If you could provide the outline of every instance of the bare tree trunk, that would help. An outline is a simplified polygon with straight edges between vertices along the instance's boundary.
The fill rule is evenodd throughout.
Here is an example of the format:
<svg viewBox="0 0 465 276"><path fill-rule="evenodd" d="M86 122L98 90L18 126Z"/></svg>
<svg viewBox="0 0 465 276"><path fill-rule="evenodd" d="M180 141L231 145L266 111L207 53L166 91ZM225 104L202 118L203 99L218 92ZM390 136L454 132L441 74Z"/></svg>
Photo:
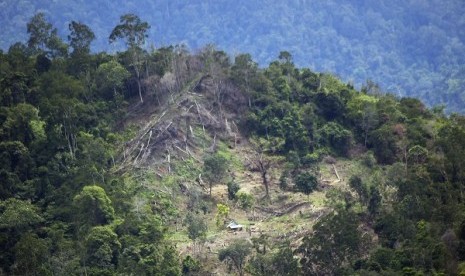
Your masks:
<svg viewBox="0 0 465 276"><path fill-rule="evenodd" d="M269 186L266 175L267 175L267 170L265 169L264 168L261 172L262 180L265 187L266 195L267 198L269 198Z"/></svg>
<svg viewBox="0 0 465 276"><path fill-rule="evenodd" d="M138 89L139 94L141 103L143 103L142 93L141 89L141 85L139 77L137 77L137 81Z"/></svg>
<svg viewBox="0 0 465 276"><path fill-rule="evenodd" d="M365 148L367 146L367 142L368 130L365 130L364 144Z"/></svg>
<svg viewBox="0 0 465 276"><path fill-rule="evenodd" d="M139 96L140 96L141 103L143 103L142 92L140 77L141 73L141 69L143 70L143 68L138 67L142 65L141 64L140 57L136 51L134 49L132 59L133 57L133 63L132 65L135 71L136 75L136 79L138 87Z"/></svg>
<svg viewBox="0 0 465 276"><path fill-rule="evenodd" d="M264 160L263 157L263 153L260 153L260 154L257 161L258 168L261 174L263 184L265 185L266 198L269 198L269 184L267 178L268 169L270 164L271 163L267 160Z"/></svg>

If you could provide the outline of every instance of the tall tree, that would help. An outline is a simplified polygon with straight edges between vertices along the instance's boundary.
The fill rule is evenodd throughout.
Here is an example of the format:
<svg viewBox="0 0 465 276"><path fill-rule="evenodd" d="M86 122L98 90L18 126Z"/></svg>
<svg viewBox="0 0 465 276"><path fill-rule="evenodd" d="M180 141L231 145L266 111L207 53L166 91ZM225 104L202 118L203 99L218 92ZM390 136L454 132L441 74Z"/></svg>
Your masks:
<svg viewBox="0 0 465 276"><path fill-rule="evenodd" d="M100 64L96 71L96 76L97 84L99 88L105 99L109 99L114 98L118 95L118 90L123 87L124 81L131 75L121 64L114 60L111 61Z"/></svg>
<svg viewBox="0 0 465 276"><path fill-rule="evenodd" d="M27 233L22 235L20 239L16 244L14 248L15 254L16 262L13 269L16 275L41 275L47 274L46 266L48 255L47 245L45 240L39 238L36 234L31 233Z"/></svg>
<svg viewBox="0 0 465 276"><path fill-rule="evenodd" d="M251 107L251 99L250 84L251 80L257 72L258 66L252 59L251 54L241 54L237 56L236 55L234 65L232 66L232 70L231 74L234 80L241 86L245 89L246 96L248 97L249 107Z"/></svg>
<svg viewBox="0 0 465 276"><path fill-rule="evenodd" d="M254 150L253 155L253 159L252 161L256 168L260 173L262 180L262 182L265 188L265 198L269 200L269 184L268 175L270 167L272 162L272 158L266 155L265 154L265 149L269 143L263 139L258 138L257 140L251 140L251 143Z"/></svg>
<svg viewBox="0 0 465 276"><path fill-rule="evenodd" d="M70 56L73 58L77 71L80 72L86 65L89 56L90 50L90 45L95 38L94 32L86 25L75 21L71 21L68 26L70 33L68 36L69 46L73 47L73 51Z"/></svg>
<svg viewBox="0 0 465 276"><path fill-rule="evenodd" d="M298 252L302 254L301 264L303 269L304 275L335 275L342 266L349 264L358 257L360 253L359 249L361 244L362 238L361 234L358 229L358 222L355 214L350 211L343 211L330 214L320 220L314 227L314 234L304 238L302 245L299 247Z"/></svg>
<svg viewBox="0 0 465 276"><path fill-rule="evenodd" d="M28 42L28 46L32 49L41 52L46 52L49 56L54 57L65 57L67 54L67 46L61 39L57 33L57 29L53 28L52 24L46 21L44 13L36 13L27 24L27 31L30 36Z"/></svg>
<svg viewBox="0 0 465 276"><path fill-rule="evenodd" d="M205 239L206 237L207 232L208 228L207 224L206 219L194 214L195 213L189 212L186 217L187 228L188 236L193 242L193 249L195 252L195 246L197 241L200 240Z"/></svg>
<svg viewBox="0 0 465 276"><path fill-rule="evenodd" d="M27 24L27 32L30 36L28 42L28 46L33 49L38 50L45 50L47 44L53 30L52 24L46 21L44 13L36 13L30 20Z"/></svg>
<svg viewBox="0 0 465 276"><path fill-rule="evenodd" d="M222 181L226 176L229 164L228 160L220 154L216 153L205 156L204 160L204 165L203 172L209 184L209 193L211 197L212 186Z"/></svg>
<svg viewBox="0 0 465 276"><path fill-rule="evenodd" d="M10 198L4 201L0 201L0 211L2 212L0 216L0 229L9 229L18 231L22 231L26 230L39 223L43 221L43 218L39 215L39 211L37 207L29 202L20 200L14 198Z"/></svg>
<svg viewBox="0 0 465 276"><path fill-rule="evenodd" d="M106 224L112 221L114 217L114 210L111 204L111 201L106 194L103 188L94 185L92 186L85 186L79 194L75 196L73 200L76 208L76 215L80 225L86 227Z"/></svg>
<svg viewBox="0 0 465 276"><path fill-rule="evenodd" d="M236 269L240 276L244 275L244 270L245 260L247 256L251 253L251 244L245 240L239 239L234 241L226 248L219 251L219 261L229 260Z"/></svg>
<svg viewBox="0 0 465 276"><path fill-rule="evenodd" d="M136 79L141 103L143 103L142 93L141 88L141 82L140 77L143 64L142 57L143 54L142 47L145 42L145 39L148 37L147 32L150 28L150 26L147 22L143 22L137 15L133 14L125 14L120 17L120 24L115 27L112 31L109 37L110 44L119 39L123 39L129 48L128 53L131 59L130 64L134 70L136 75Z"/></svg>
<svg viewBox="0 0 465 276"><path fill-rule="evenodd" d="M90 46L91 42L95 39L95 35L91 29L86 25L80 22L72 21L69 25L69 29L70 33L68 36L69 44L73 49L72 56L78 56L88 54L90 51Z"/></svg>
<svg viewBox="0 0 465 276"><path fill-rule="evenodd" d="M112 31L109 37L110 43L112 43L118 39L125 39L126 45L130 48L139 48L145 43L145 39L148 37L147 32L150 26L147 22L142 22L138 16L134 14L125 14L120 17L120 24L115 27Z"/></svg>
<svg viewBox="0 0 465 276"><path fill-rule="evenodd" d="M348 109L348 115L363 132L364 139L364 143L365 147L367 146L368 136L369 132L377 126L378 122L378 114L376 105L378 101L378 99L372 96L360 93L358 94L349 101L347 105Z"/></svg>
<svg viewBox="0 0 465 276"><path fill-rule="evenodd" d="M298 260L298 258L295 258L291 247L289 241L285 241L284 243L278 245L278 250L273 253L266 254L263 252L257 252L258 254L251 258L246 268L247 272L254 276L282 275L283 276L301 275Z"/></svg>
<svg viewBox="0 0 465 276"><path fill-rule="evenodd" d="M84 242L85 244L85 254L82 260L83 264L90 267L91 275L111 275L111 271L113 270L117 263L121 247L121 243L119 242L117 234L108 226L96 226L91 229Z"/></svg>

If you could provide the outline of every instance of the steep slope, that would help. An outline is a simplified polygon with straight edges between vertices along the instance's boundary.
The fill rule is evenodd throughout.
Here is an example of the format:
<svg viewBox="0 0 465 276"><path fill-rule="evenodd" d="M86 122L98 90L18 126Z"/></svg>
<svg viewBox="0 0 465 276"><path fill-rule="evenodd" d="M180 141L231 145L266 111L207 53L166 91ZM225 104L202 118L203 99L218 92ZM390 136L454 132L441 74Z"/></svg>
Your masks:
<svg viewBox="0 0 465 276"><path fill-rule="evenodd" d="M234 102L236 106L228 107L227 104L219 109L215 107L214 92L209 87L205 88L213 80L207 75L195 78L183 88L181 92L167 101L162 108L158 107L157 110L139 131L135 138L126 142L121 162L121 169L127 169L132 166L137 167L143 167L156 166L169 160L171 153L175 159L183 155L197 159L203 150L215 151L216 146L216 139L229 140L240 139L237 126L240 112L244 109L244 98L233 89L220 91L224 94L222 101L230 103ZM211 138L214 138L211 145L205 145Z"/></svg>
<svg viewBox="0 0 465 276"><path fill-rule="evenodd" d="M445 116L440 109L429 110L419 99L401 98L381 93L373 84L360 91L332 75L295 67L291 54L284 52L266 68L260 69L249 54L238 55L232 62L226 53L209 46L194 54L179 46L162 48L147 52L135 45L118 54L91 54L83 48L69 56L57 53L55 48L39 47L32 49L17 45L8 53L0 53L0 247L1 273L17 275L42 274L72 275L76 274L204 275L214 272L221 274L285 275L445 274L455 275L463 272L465 257L464 187L465 179L465 118L459 115ZM227 230L227 226L233 220L242 231Z"/></svg>
<svg viewBox="0 0 465 276"><path fill-rule="evenodd" d="M70 21L75 20L89 25L98 36L94 46L95 51L116 49L107 45L107 39L113 27L117 24L120 14L135 13L152 25L148 45L186 44L189 48L196 50L209 43L214 43L232 55L243 52L251 53L262 67L267 66L280 51L287 50L293 55L297 65L318 71L335 73L359 87L369 79L379 84L383 90L402 96L420 97L430 106L445 104L448 111L462 112L464 108L463 92L465 87L463 81L465 61L462 54L465 48L464 19L464 5L460 0L436 1L357 1L331 1L317 2L300 0L290 1L236 1L233 5L228 1L101 1L97 3L91 1L63 2L37 1L3 1L0 16L3 29L0 48L6 49L17 41L25 42L27 38L25 25L35 12L43 11L65 39L67 35L67 28Z"/></svg>

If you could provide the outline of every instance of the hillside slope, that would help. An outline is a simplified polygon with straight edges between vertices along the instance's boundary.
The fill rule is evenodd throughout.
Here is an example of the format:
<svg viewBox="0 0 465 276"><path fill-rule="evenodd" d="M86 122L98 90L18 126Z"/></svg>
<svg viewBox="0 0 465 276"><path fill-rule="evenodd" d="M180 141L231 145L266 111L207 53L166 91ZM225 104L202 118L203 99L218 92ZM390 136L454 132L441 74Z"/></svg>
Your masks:
<svg viewBox="0 0 465 276"><path fill-rule="evenodd" d="M282 52L267 68L260 68L247 53L232 59L224 52L208 45L194 54L180 46L161 48L148 52L141 48L143 41L128 38L128 50L115 54L92 54L83 38L73 45L72 55L59 51L65 45L50 31L43 42L27 48L17 44L7 53L0 53L0 272L11 275L53 274L60 275L205 275L209 273L240 275L340 275L464 274L465 252L464 184L465 180L465 117L458 115L445 116L441 109L428 109L419 99L398 97L382 93L373 83L360 90L332 75L296 67L290 52ZM233 220L238 231L227 228ZM88 29L78 25L80 31L89 34Z"/></svg>
<svg viewBox="0 0 465 276"><path fill-rule="evenodd" d="M69 21L75 20L89 25L95 32L97 39L93 45L94 51L122 49L107 44L108 36L122 14L135 13L152 25L147 46L185 44L194 51L209 43L215 44L232 55L250 52L262 67L267 66L280 51L286 50L292 54L297 65L321 72L328 72L336 74L360 87L369 79L380 84L382 90L402 96L420 97L429 106L444 104L447 111L463 112L464 108L463 92L465 88L464 82L463 53L465 49L465 17L465 7L461 0L435 1L416 0L412 1L327 1L319 2L299 0L289 1L237 1L233 3L226 1L98 1L62 1L58 2L42 1L3 1L0 16L3 29L0 47L6 49L17 41L27 41L26 24L36 12L43 11L57 29L62 38L66 38Z"/></svg>

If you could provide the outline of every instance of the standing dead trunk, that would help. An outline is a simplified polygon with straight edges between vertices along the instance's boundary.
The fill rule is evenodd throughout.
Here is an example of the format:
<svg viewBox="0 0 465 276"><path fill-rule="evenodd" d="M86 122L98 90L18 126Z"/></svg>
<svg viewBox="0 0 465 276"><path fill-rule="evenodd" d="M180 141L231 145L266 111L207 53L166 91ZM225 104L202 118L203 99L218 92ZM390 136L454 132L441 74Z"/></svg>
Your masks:
<svg viewBox="0 0 465 276"><path fill-rule="evenodd" d="M143 70L142 65L141 59L140 56L140 52L139 54L135 48L133 51L132 49L132 56L133 62L132 66L134 69L136 76L136 80L138 87L139 96L141 101L142 104L143 102L142 92L141 81L141 70Z"/></svg>
<svg viewBox="0 0 465 276"><path fill-rule="evenodd" d="M142 91L141 86L140 80L138 75L137 80L138 90L140 98L141 103L143 103Z"/></svg>
<svg viewBox="0 0 465 276"><path fill-rule="evenodd" d="M265 170L264 169L261 173L263 183L265 187L266 195L267 198L269 198L269 185L267 179L267 171Z"/></svg>
<svg viewBox="0 0 465 276"><path fill-rule="evenodd" d="M261 176L263 185L265 186L265 193L266 193L265 197L268 198L269 198L269 183L267 177L268 171L270 167L271 163L272 162L268 159L265 159L265 158L262 152L260 152L258 157L256 161L257 168L259 169Z"/></svg>

